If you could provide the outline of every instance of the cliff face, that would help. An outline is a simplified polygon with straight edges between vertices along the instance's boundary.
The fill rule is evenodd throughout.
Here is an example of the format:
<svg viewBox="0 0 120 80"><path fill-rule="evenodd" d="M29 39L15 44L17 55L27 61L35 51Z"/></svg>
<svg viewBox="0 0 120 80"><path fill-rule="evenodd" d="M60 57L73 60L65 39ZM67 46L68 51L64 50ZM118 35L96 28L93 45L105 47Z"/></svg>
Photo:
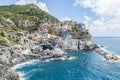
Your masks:
<svg viewBox="0 0 120 80"><path fill-rule="evenodd" d="M74 50L72 51L87 49L93 49L95 47L94 44L92 37L91 33L90 35L88 28L87 30L85 24L81 23L79 23L72 21L65 21L64 24L66 25L63 25L67 27L63 29L62 29L60 33L62 33L61 37L63 38L62 43L63 49L68 50Z"/></svg>
<svg viewBox="0 0 120 80"><path fill-rule="evenodd" d="M64 39L62 46L63 44L63 49L65 50L72 51L85 50L85 49L88 50L93 49L95 46L92 40L86 41L82 41L79 39L66 39L65 41Z"/></svg>

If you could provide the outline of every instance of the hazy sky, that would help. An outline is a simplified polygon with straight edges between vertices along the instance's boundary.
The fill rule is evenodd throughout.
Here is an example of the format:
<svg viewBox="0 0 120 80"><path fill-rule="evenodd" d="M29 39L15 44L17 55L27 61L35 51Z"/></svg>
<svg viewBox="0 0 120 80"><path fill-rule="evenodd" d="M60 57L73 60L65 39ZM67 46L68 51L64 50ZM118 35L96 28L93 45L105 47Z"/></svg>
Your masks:
<svg viewBox="0 0 120 80"><path fill-rule="evenodd" d="M7 5L16 4L23 5L32 3L36 4L39 8L51 14L56 17L60 20L69 20L71 19L80 23L85 23L88 29L89 29L93 36L120 36L120 0L0 0L0 5Z"/></svg>

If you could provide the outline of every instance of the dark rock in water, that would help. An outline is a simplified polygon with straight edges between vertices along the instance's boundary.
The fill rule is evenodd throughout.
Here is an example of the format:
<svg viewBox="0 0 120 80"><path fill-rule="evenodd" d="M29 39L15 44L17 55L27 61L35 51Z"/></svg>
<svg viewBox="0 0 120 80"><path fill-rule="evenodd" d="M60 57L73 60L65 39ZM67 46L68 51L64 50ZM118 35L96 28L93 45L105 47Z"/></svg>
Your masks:
<svg viewBox="0 0 120 80"><path fill-rule="evenodd" d="M99 48L99 47L96 43L94 49Z"/></svg>

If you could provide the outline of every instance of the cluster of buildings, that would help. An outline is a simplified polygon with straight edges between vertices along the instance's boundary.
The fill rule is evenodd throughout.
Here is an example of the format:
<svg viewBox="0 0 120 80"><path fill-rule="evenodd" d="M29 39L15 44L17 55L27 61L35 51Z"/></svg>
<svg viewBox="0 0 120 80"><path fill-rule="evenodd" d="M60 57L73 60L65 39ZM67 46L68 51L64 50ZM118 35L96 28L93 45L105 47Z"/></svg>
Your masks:
<svg viewBox="0 0 120 80"><path fill-rule="evenodd" d="M53 23L42 22L44 21L40 21L36 22L36 25L39 26L38 30L31 33L27 34L29 37L29 38L33 40L41 43L42 44L47 44L51 43L55 45L55 44L59 44L63 41L61 40L68 39L72 38L71 32L73 32L73 30L75 27L79 27L78 28L81 32L85 32L86 31L85 24L80 24L82 23L78 24L77 22L71 21L67 21L51 24Z"/></svg>

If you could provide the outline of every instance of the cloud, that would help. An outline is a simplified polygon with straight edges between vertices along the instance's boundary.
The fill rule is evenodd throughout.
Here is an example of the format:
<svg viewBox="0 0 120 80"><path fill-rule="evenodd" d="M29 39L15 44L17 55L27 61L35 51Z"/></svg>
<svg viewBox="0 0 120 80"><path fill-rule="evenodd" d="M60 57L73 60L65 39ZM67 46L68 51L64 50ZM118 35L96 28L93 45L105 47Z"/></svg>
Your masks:
<svg viewBox="0 0 120 80"><path fill-rule="evenodd" d="M79 5L84 7L85 8L91 8L92 11L101 16L110 16L110 17L114 15L115 16L120 16L120 7L119 9L120 1L118 0L75 0L74 6L75 5Z"/></svg>
<svg viewBox="0 0 120 80"><path fill-rule="evenodd" d="M84 15L83 17L84 21L82 22L86 23L90 23L88 22L92 21L92 18L88 16Z"/></svg>
<svg viewBox="0 0 120 80"><path fill-rule="evenodd" d="M85 20L84 22L88 23L90 27L89 27L92 33L97 34L102 32L105 33L101 35L107 35L105 34L110 35L111 35L110 31L111 32L117 31L116 34L113 33L112 37L114 35L120 35L120 31L119 33L120 27L120 0L75 0L75 1L74 5L76 6L78 5L86 9L86 8L91 10L93 12L98 16L100 17L98 19L94 19L95 16L92 16L90 21L89 18L87 15L84 15ZM96 32L98 33L93 33Z"/></svg>
<svg viewBox="0 0 120 80"><path fill-rule="evenodd" d="M85 26L89 26L89 22L92 21L92 20L93 19L88 16L84 15L83 18L83 23L87 25Z"/></svg>
<svg viewBox="0 0 120 80"><path fill-rule="evenodd" d="M37 5L39 8L47 12L49 12L49 11L46 4L42 2L37 2L37 0L20 0L16 2L16 5L20 5L33 4Z"/></svg>
<svg viewBox="0 0 120 80"><path fill-rule="evenodd" d="M67 17L64 18L62 18L61 21L67 21L68 20L69 21L73 20Z"/></svg>

